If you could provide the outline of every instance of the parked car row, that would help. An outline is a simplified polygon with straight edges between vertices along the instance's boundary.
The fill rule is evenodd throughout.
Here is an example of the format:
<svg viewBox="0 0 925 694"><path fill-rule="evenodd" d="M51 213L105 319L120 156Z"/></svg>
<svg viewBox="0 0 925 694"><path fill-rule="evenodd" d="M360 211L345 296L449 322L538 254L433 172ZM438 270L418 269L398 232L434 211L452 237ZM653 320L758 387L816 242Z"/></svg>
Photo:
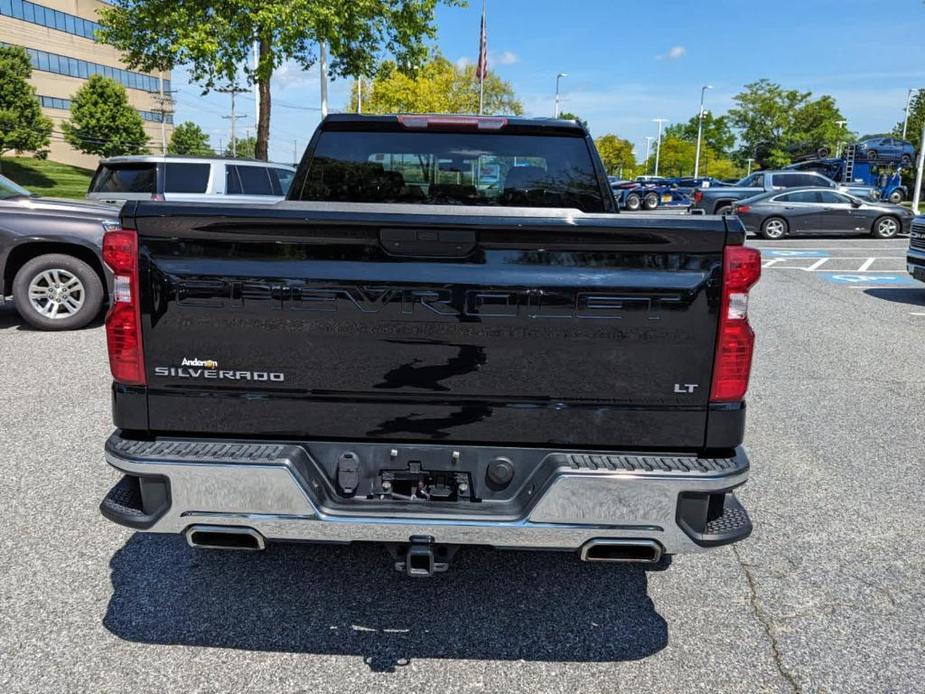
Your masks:
<svg viewBox="0 0 925 694"><path fill-rule="evenodd" d="M163 200L177 202L216 200L233 204L273 203L284 199L295 174L295 167L258 161L178 157L116 157L101 161L90 183L86 201L42 198L0 175L0 303L12 296L22 319L37 329L50 330L78 329L90 323L108 302L112 292L111 276L102 259L101 243L105 229L118 226L121 205L130 200Z"/></svg>
<svg viewBox="0 0 925 694"><path fill-rule="evenodd" d="M887 239L909 231L914 215L909 209L889 203L863 199L848 193L826 187L770 191L736 202L731 211L742 221L748 231L756 233L765 239L777 240L796 233L825 233L870 234L875 237Z"/></svg>

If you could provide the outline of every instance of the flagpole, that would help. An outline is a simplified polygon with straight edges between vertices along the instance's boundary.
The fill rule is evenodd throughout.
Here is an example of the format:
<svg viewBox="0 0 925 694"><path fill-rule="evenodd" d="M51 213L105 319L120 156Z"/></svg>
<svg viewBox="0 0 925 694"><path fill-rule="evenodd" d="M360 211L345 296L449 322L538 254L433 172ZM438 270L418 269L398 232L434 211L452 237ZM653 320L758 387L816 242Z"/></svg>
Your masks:
<svg viewBox="0 0 925 694"><path fill-rule="evenodd" d="M479 79L479 115L483 115L484 99L484 80L487 69L487 56L484 56L484 63L482 52L488 50L486 46L487 42L486 36L487 32L486 21L486 4L487 0L483 0L480 41Z"/></svg>

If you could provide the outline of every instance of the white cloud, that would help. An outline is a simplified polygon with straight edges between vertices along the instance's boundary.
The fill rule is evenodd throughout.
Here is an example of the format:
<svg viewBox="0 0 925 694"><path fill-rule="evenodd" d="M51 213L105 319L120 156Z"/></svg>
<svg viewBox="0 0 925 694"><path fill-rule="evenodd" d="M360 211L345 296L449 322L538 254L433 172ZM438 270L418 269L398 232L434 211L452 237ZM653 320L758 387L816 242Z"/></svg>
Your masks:
<svg viewBox="0 0 925 694"><path fill-rule="evenodd" d="M489 68L496 66L507 66L519 63L520 59L517 54L508 50L500 52L489 52L488 60ZM455 61L455 64L462 69L475 64L476 60L467 56L462 56Z"/></svg>
<svg viewBox="0 0 925 694"><path fill-rule="evenodd" d="M666 53L657 55L655 59L660 60L666 59L675 60L684 56L686 52L686 47L678 45L670 48Z"/></svg>
<svg viewBox="0 0 925 694"><path fill-rule="evenodd" d="M511 51L504 51L498 54L492 53L489 54L489 62L498 65L512 65L519 62L519 56L515 53Z"/></svg>
<svg viewBox="0 0 925 694"><path fill-rule="evenodd" d="M304 86L310 82L315 82L318 78L317 66L313 66L310 70L306 71L300 64L294 61L287 61L280 66L274 73L273 78L273 83L278 86L283 88Z"/></svg>

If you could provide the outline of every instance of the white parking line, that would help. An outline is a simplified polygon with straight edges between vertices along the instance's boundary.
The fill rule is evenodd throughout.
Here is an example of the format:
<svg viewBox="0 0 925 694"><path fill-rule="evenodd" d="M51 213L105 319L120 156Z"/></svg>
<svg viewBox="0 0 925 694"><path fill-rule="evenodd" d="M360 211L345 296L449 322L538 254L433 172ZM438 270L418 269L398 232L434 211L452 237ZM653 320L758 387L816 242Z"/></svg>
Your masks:
<svg viewBox="0 0 925 694"><path fill-rule="evenodd" d="M821 267L825 263L831 258L823 257L818 260L808 267L804 269L807 271L814 271Z"/></svg>
<svg viewBox="0 0 925 694"><path fill-rule="evenodd" d="M837 256L829 256L821 258L778 258L766 260L761 267L776 270L797 270L807 272L826 272L837 271L854 273L883 272L906 272L905 256L851 256L847 257ZM788 265L778 264L786 261ZM855 269L857 263L860 266Z"/></svg>

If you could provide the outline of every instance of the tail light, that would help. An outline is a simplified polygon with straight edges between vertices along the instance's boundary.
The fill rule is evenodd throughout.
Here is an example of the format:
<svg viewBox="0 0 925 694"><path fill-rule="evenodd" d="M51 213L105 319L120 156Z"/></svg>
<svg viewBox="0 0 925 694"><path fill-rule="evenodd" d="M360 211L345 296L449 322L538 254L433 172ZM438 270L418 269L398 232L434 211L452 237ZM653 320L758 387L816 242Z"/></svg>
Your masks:
<svg viewBox="0 0 925 694"><path fill-rule="evenodd" d="M754 334L748 322L748 290L760 279L761 257L759 250L742 246L726 246L724 253L724 262L721 307L710 402L733 402L743 400L748 387L754 346Z"/></svg>
<svg viewBox="0 0 925 694"><path fill-rule="evenodd" d="M746 214L750 212L750 205L741 205L733 207L733 214Z"/></svg>
<svg viewBox="0 0 925 694"><path fill-rule="evenodd" d="M112 304L106 318L107 343L111 372L115 381L128 385L142 385L146 384L141 333L138 267L138 244L136 231L113 229L104 234L102 248L103 258L114 274Z"/></svg>
<svg viewBox="0 0 925 694"><path fill-rule="evenodd" d="M699 203L702 201L703 197L703 192L700 190L696 190L693 195L693 199L695 203Z"/></svg>

